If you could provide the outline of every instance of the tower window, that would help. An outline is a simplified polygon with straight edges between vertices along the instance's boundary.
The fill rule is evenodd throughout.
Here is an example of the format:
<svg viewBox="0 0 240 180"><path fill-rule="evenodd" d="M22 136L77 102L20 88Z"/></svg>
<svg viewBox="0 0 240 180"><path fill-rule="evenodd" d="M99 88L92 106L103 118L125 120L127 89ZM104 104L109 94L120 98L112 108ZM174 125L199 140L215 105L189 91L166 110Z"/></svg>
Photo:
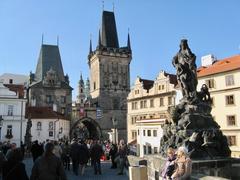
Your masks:
<svg viewBox="0 0 240 180"><path fill-rule="evenodd" d="M61 103L65 103L66 101L66 97L65 96L61 96Z"/></svg>
<svg viewBox="0 0 240 180"><path fill-rule="evenodd" d="M96 88L96 82L94 82L94 86L93 84L94 87L94 91Z"/></svg>
<svg viewBox="0 0 240 180"><path fill-rule="evenodd" d="M13 79L9 79L9 84L13 84Z"/></svg>
<svg viewBox="0 0 240 180"><path fill-rule="evenodd" d="M46 98L46 102L48 103L52 103L52 96L51 95L47 95Z"/></svg>

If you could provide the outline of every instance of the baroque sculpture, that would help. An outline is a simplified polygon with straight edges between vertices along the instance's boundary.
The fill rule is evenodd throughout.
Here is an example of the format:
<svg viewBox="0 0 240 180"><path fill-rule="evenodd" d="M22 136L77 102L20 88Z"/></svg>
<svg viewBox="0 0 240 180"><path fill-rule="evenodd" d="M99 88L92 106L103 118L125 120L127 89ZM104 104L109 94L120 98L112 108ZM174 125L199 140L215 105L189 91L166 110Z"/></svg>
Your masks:
<svg viewBox="0 0 240 180"><path fill-rule="evenodd" d="M196 159L213 159L217 158L230 157L231 152L228 146L227 140L226 136L223 135L219 125L214 120L211 114L211 98L208 89L207 85L203 84L200 93L196 90L198 82L197 78L196 63L195 64L196 57L191 51L189 47L186 39L182 39L180 45L180 49L178 53L174 57L172 61L173 66L176 68L178 82L181 87L183 97L180 102L177 106L168 110L171 115L172 121L168 120L163 127L163 136L160 142L160 151L161 155L166 156L167 149L170 147L177 148L181 146L185 146L187 148L191 158Z"/></svg>

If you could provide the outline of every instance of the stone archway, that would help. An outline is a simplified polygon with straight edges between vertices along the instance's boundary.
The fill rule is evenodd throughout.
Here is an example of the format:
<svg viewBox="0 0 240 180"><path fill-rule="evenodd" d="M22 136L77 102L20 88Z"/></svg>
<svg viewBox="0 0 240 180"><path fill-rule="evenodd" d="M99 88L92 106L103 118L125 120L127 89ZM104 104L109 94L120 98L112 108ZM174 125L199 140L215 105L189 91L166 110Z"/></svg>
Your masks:
<svg viewBox="0 0 240 180"><path fill-rule="evenodd" d="M98 123L93 119L88 117L84 117L74 122L71 128L70 133L70 137L71 139L77 136L79 138L99 139L103 138L102 137L102 132L100 127ZM83 138L81 135L84 135L82 134L86 135ZM83 132L86 130L87 130L87 132ZM80 134L80 137L79 136Z"/></svg>

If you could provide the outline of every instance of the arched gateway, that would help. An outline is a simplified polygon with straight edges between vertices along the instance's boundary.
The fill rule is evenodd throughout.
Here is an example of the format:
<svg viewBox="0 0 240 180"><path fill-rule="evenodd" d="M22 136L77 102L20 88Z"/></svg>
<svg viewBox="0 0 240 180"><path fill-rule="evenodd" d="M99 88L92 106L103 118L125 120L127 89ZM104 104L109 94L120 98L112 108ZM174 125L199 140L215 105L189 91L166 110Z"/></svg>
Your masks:
<svg viewBox="0 0 240 180"><path fill-rule="evenodd" d="M75 138L88 139L101 139L102 137L102 133L101 129L99 125L94 119L88 117L84 117L78 120L73 123L70 132L70 137L71 139Z"/></svg>

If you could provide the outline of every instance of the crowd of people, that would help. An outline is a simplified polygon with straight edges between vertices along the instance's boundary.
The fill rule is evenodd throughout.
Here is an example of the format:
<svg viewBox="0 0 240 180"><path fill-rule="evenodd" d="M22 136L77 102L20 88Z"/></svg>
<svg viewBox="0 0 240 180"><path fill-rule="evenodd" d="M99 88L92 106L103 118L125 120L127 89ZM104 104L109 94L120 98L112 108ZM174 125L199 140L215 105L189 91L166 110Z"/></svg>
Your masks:
<svg viewBox="0 0 240 180"><path fill-rule="evenodd" d="M10 141L4 143L0 143L0 167L1 173L3 180L13 180L17 179L26 180L34 180L59 179L66 180L67 178L65 171L72 171L76 176L80 175L84 175L84 173L86 166L92 166L95 175L102 175L101 164L101 160L111 159L112 164L111 168L113 169L118 168L119 170L118 175L122 175L125 166L127 162L127 158L128 150L127 146L124 142L124 140L120 140L119 144L114 144L109 141L104 141L88 139L89 140L77 139L73 139L70 143L67 141L54 141L46 140L46 142L39 143L36 139L28 149L22 142L20 147L17 147L16 143L10 143ZM30 177L29 178L26 172L25 165L22 161L26 152L29 154L30 152L33 161L33 165Z"/></svg>
<svg viewBox="0 0 240 180"><path fill-rule="evenodd" d="M112 164L111 168L114 169L119 168L118 175L122 175L125 167L127 163L128 147L123 140L120 140L118 144L111 143L110 141L89 140L73 139L70 144L68 141L52 141L48 140L40 144L37 140L33 142L30 149L26 149L26 147L22 142L19 148L15 143L5 142L0 144L0 173L3 180L14 180L18 179L25 180L45 180L47 179L52 180L59 179L66 180L67 178L65 171L72 171L76 176L80 175L84 175L84 173L86 166L92 166L95 175L102 175L101 164L101 160L111 159ZM176 150L170 147L167 151L168 156L161 172L162 179L168 180L189 179L192 171L192 162L188 155L187 149L184 147L180 147ZM25 164L22 162L26 151L32 155L33 165L30 177L26 174Z"/></svg>

